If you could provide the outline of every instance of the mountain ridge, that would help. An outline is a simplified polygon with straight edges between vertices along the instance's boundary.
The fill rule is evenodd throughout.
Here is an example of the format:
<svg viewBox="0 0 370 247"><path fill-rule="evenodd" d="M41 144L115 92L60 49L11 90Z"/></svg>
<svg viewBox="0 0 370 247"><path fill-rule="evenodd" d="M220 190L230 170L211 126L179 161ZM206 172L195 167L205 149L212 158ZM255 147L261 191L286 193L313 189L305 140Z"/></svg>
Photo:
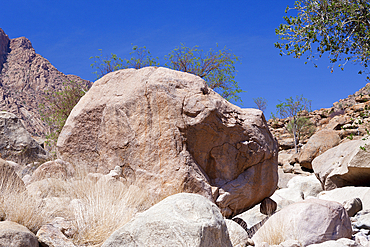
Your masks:
<svg viewBox="0 0 370 247"><path fill-rule="evenodd" d="M63 82L71 80L80 81L84 84L89 86L93 85L90 81L81 79L80 77L73 75L66 75L56 69L47 59L36 53L30 41L24 37L10 39L0 27L0 110L7 111L15 114L22 122L28 131L35 137L44 137L48 133L48 129L41 119L39 111L39 104L45 103L43 97L46 91L60 91L64 87Z"/></svg>

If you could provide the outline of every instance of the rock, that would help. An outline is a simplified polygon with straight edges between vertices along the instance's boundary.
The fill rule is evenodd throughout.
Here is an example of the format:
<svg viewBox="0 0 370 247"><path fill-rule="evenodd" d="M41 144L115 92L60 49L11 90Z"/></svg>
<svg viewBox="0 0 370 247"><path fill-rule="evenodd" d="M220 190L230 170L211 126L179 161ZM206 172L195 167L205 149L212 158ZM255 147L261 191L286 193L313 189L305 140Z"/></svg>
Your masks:
<svg viewBox="0 0 370 247"><path fill-rule="evenodd" d="M290 165L289 163L285 163L282 168L284 173L292 173L294 170L294 166Z"/></svg>
<svg viewBox="0 0 370 247"><path fill-rule="evenodd" d="M4 160L0 158L0 191L4 193L6 191L16 192L20 193L24 191L25 191L26 188L24 183L21 178L17 175L12 167Z"/></svg>
<svg viewBox="0 0 370 247"><path fill-rule="evenodd" d="M225 222L228 230L229 236L231 242L234 247L239 245L240 246L246 246L246 245L248 242L248 235L247 233L239 224L232 220L226 219L225 218Z"/></svg>
<svg viewBox="0 0 370 247"><path fill-rule="evenodd" d="M279 244L278 247L300 247L302 246L298 240L288 240L286 241L285 241Z"/></svg>
<svg viewBox="0 0 370 247"><path fill-rule="evenodd" d="M244 228L249 229L251 229L254 225L258 224L266 219L268 216L260 212L260 203L252 208L238 215L233 218L236 222L240 222L239 221L234 219L239 218L244 221L245 224L243 224Z"/></svg>
<svg viewBox="0 0 370 247"><path fill-rule="evenodd" d="M285 150L278 152L278 165L283 166L285 164L289 164L291 159L292 155L294 155L294 153L289 153Z"/></svg>
<svg viewBox="0 0 370 247"><path fill-rule="evenodd" d="M264 242L268 242L270 244L278 244L287 240L298 240L302 246L307 246L311 244L321 243L330 240L336 240L342 238L350 238L352 234L351 222L345 210L341 204L334 202L316 199L309 199L304 201L292 204L271 216L252 238L256 244ZM274 242L275 239L278 243Z"/></svg>
<svg viewBox="0 0 370 247"><path fill-rule="evenodd" d="M35 235L29 230L25 227L17 223L9 221L1 221L0 224L0 246L23 247L38 247L39 245L38 241Z"/></svg>
<svg viewBox="0 0 370 247"><path fill-rule="evenodd" d="M271 215L276 211L277 207L277 203L273 200L270 198L266 198L261 202L260 207L260 212L263 214L267 215Z"/></svg>
<svg viewBox="0 0 370 247"><path fill-rule="evenodd" d="M185 244L188 246L221 247L232 247L227 230L226 224L217 206L202 196L196 194L180 193L166 198L146 211L135 216L132 220L116 231L103 243L102 247L129 246L181 246Z"/></svg>
<svg viewBox="0 0 370 247"><path fill-rule="evenodd" d="M354 227L358 229L363 229L370 230L370 210L365 210L358 212L356 216L352 218L352 222Z"/></svg>
<svg viewBox="0 0 370 247"><path fill-rule="evenodd" d="M44 98L44 92L47 90L60 91L64 87L63 83L70 80L81 81L90 87L91 82L83 80L77 76L69 75L65 75L57 70L50 62L35 52L30 41L24 37L9 39L0 27L0 95L2 100L0 102L0 109L13 113L21 120L27 131L36 136L45 136L48 130L41 119L39 108L39 103L45 103Z"/></svg>
<svg viewBox="0 0 370 247"><path fill-rule="evenodd" d="M357 96L355 99L356 102L360 102L361 103L366 102L370 100L370 96L368 95L359 95L361 96Z"/></svg>
<svg viewBox="0 0 370 247"><path fill-rule="evenodd" d="M3 65L3 64L6 60L6 56L9 51L9 46L10 40L9 38L1 28L0 29L0 72L1 72Z"/></svg>
<svg viewBox="0 0 370 247"><path fill-rule="evenodd" d="M342 238L337 240L336 241L332 240L317 244L312 244L306 247L361 247L353 240L346 238Z"/></svg>
<svg viewBox="0 0 370 247"><path fill-rule="evenodd" d="M48 197L56 197L63 196L68 193L70 188L66 182L62 180L53 178L47 178L49 179L45 179L30 183L26 188L29 195L42 199Z"/></svg>
<svg viewBox="0 0 370 247"><path fill-rule="evenodd" d="M286 172L282 169L284 168L279 167L278 172L278 178L279 176L278 184L278 189L287 188L287 184L293 177L298 176L298 175L290 173L284 173ZM294 167L292 166L288 165L292 168Z"/></svg>
<svg viewBox="0 0 370 247"><path fill-rule="evenodd" d="M355 237L355 242L360 246L364 246L368 247L369 245L369 240L368 242L367 236L366 236L360 232L360 234L356 234Z"/></svg>
<svg viewBox="0 0 370 247"><path fill-rule="evenodd" d="M328 191L323 191L319 193L318 197L319 199L335 201L340 203L343 204L347 201L349 201L353 199L354 198L358 198L361 200L363 209L369 209L370 211L370 188L366 187L344 187L342 188L338 188Z"/></svg>
<svg viewBox="0 0 370 247"><path fill-rule="evenodd" d="M332 130L340 130L342 126L346 124L347 122L347 120L345 116L336 116L332 118L327 125L326 128Z"/></svg>
<svg viewBox="0 0 370 247"><path fill-rule="evenodd" d="M273 193L277 184L277 144L270 132L262 112L255 109L242 109L231 104L207 86L204 80L194 75L165 68L147 67L138 70L134 69L119 70L106 75L95 83L89 91L79 102L72 111L59 137L57 145L59 157L68 162L87 168L92 172L107 173L115 167L120 166L123 170L123 175L128 183L138 182L142 184L147 184L149 193L155 197L169 195L179 191L197 193L205 196L211 200L218 193L216 202L225 216L230 217L256 204Z"/></svg>
<svg viewBox="0 0 370 247"><path fill-rule="evenodd" d="M281 150L285 150L294 148L294 139L292 138L286 138L279 140L279 149Z"/></svg>
<svg viewBox="0 0 370 247"><path fill-rule="evenodd" d="M66 179L72 177L74 173L74 169L72 165L59 159L55 160L46 162L41 165L33 172L32 177L32 181L37 181L42 180L48 178L62 179Z"/></svg>
<svg viewBox="0 0 370 247"><path fill-rule="evenodd" d="M39 230L36 235L41 245L41 246L54 247L74 247L75 245L65 236L63 234L59 229L50 224L46 224L48 225L43 225Z"/></svg>
<svg viewBox="0 0 370 247"><path fill-rule="evenodd" d="M355 214L363 209L362 207L362 203L360 199L358 198L355 198L348 200L344 202L343 201L343 205L346 210L349 217L353 217Z"/></svg>
<svg viewBox="0 0 370 247"><path fill-rule="evenodd" d="M0 153L2 158L5 159L11 160L19 164L24 165L36 161L45 161L48 157L48 153L35 141L24 127L20 120L13 114L4 111L0 111Z"/></svg>
<svg viewBox="0 0 370 247"><path fill-rule="evenodd" d="M272 197L275 201L274 196L277 195L289 201L293 201L296 202L301 201L311 196L316 197L322 190L321 184L314 175L307 176L303 175L299 175L294 177L288 182L287 187L288 188L286 188L275 191L274 195Z"/></svg>
<svg viewBox="0 0 370 247"><path fill-rule="evenodd" d="M340 140L341 140L338 134L333 130L328 130L324 129L315 133L308 141L304 146L301 151L299 155L299 164L304 167L309 169L313 169L311 164L312 160L329 149L339 144Z"/></svg>
<svg viewBox="0 0 370 247"><path fill-rule="evenodd" d="M356 140L343 143L327 151L323 154L314 159L312 163L313 169L316 175L321 182L324 189L329 190L339 187L350 186L370 186L370 152L365 148L368 146L370 150L370 138L364 138L364 140Z"/></svg>

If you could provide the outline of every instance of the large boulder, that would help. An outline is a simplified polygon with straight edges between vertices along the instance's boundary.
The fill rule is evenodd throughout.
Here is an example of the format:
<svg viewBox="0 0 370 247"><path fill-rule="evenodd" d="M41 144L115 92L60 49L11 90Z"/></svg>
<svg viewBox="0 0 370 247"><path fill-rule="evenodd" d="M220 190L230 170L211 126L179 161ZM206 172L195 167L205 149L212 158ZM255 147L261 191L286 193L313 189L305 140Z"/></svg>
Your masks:
<svg viewBox="0 0 370 247"><path fill-rule="evenodd" d="M24 127L19 118L17 118L14 114L4 111L0 111L0 154L3 159L11 160L19 164L24 165L33 162L45 161L48 157L48 153L35 141Z"/></svg>
<svg viewBox="0 0 370 247"><path fill-rule="evenodd" d="M312 164L315 174L320 181L325 191L340 187L349 186L370 186L370 138L366 137L361 140L355 140L343 143L327 151L313 160Z"/></svg>
<svg viewBox="0 0 370 247"><path fill-rule="evenodd" d="M39 244L36 236L29 230L24 226L14 222L8 221L3 221L1 222L0 223L0 246L23 247L27 246L28 247L39 247Z"/></svg>
<svg viewBox="0 0 370 247"><path fill-rule="evenodd" d="M269 218L264 224L256 233L252 238L256 244L260 244L266 242L270 244L278 244L283 241L290 240L298 240L301 246L306 246L331 240L336 240L342 238L351 238L352 234L351 222L344 208L340 203L316 199L310 199L295 203L284 208ZM279 241L278 243L274 241Z"/></svg>
<svg viewBox="0 0 370 247"><path fill-rule="evenodd" d="M231 216L258 203L275 191L278 179L277 172L277 143L269 130L262 111L254 109L242 109L230 103L208 87L204 80L194 75L165 68L147 67L138 70L129 69L113 72L96 81L92 87L73 109L59 137L57 144L58 154L61 159L94 172L107 172L116 166L120 166L128 183L137 182L148 185L149 192L156 195L168 195L179 191L197 193L217 202L225 216Z"/></svg>
<svg viewBox="0 0 370 247"><path fill-rule="evenodd" d="M166 198L146 211L135 216L132 220L116 231L105 241L102 247L137 246L139 247L144 246L148 247L153 246L182 246L207 247L211 246L216 247L232 247L225 222L217 206L202 196L195 194L181 193Z"/></svg>
<svg viewBox="0 0 370 247"><path fill-rule="evenodd" d="M341 140L339 136L336 131L328 129L324 129L324 130L319 131L312 136L304 146L301 151L299 155L299 161L300 165L306 168L311 169L312 169L312 165L311 164L312 160L329 149L339 144L340 140Z"/></svg>

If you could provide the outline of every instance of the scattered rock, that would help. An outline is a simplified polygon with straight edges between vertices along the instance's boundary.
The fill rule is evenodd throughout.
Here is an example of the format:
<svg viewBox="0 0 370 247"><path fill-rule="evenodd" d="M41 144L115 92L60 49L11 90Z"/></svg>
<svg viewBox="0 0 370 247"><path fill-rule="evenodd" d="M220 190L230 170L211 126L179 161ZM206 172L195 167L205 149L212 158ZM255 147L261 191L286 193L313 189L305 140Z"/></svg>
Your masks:
<svg viewBox="0 0 370 247"><path fill-rule="evenodd" d="M316 132L308 141L304 146L301 151L299 155L299 164L304 167L309 169L313 169L311 164L312 160L326 151L331 148L339 144L340 140L341 140L338 134L333 130L323 130Z"/></svg>
<svg viewBox="0 0 370 247"><path fill-rule="evenodd" d="M256 244L264 242L270 242L269 244L278 244L287 240L298 240L302 246L307 246L311 244L321 243L330 240L336 240L342 238L350 238L352 234L351 222L345 210L341 204L334 202L316 199L309 199L288 206L270 217L252 238ZM277 243L273 243L272 241L279 241L278 239L283 239Z"/></svg>
<svg viewBox="0 0 370 247"><path fill-rule="evenodd" d="M344 202L343 201L343 205L346 210L349 217L353 217L355 214L363 209L362 207L362 203L360 199L358 198L355 198L348 200Z"/></svg>
<svg viewBox="0 0 370 247"><path fill-rule="evenodd" d="M370 138L366 138L363 140L355 140L343 143L327 151L323 154L314 159L312 163L313 169L316 175L321 182L324 189L329 190L346 186L370 186L370 153L365 147L369 147L370 150Z"/></svg>
<svg viewBox="0 0 370 247"><path fill-rule="evenodd" d="M32 181L37 181L42 180L48 178L62 179L66 179L72 177L74 173L74 169L71 164L67 163L60 159L56 159L58 160L50 161L46 162L41 165L33 172L32 177Z"/></svg>
<svg viewBox="0 0 370 247"><path fill-rule="evenodd" d="M11 160L19 164L24 165L36 161L45 161L48 157L48 153L35 141L24 127L20 120L14 114L4 111L0 111L0 153L2 158L5 159Z"/></svg>
<svg viewBox="0 0 370 247"><path fill-rule="evenodd" d="M278 178L279 176L278 185L278 189L287 188L287 185L290 180L291 179L296 176L298 176L297 174L287 173L282 169L284 168L279 167L278 170ZM289 166L293 168L293 166L290 166L289 164Z"/></svg>
<svg viewBox="0 0 370 247"><path fill-rule="evenodd" d="M277 195L289 201L293 201L296 202L301 201L311 196L315 197L316 196L322 191L322 189L320 181L313 175L307 176L303 175L299 175L294 177L288 182L287 187L288 188L281 189L276 191L272 197L275 201L274 196L275 195Z"/></svg>
<svg viewBox="0 0 370 247"><path fill-rule="evenodd" d="M361 247L353 240L346 238L342 238L337 240L332 240L317 244L312 244L306 247Z"/></svg>
<svg viewBox="0 0 370 247"><path fill-rule="evenodd" d="M354 198L358 198L361 200L363 209L369 209L370 211L370 188L368 187L344 187L340 188L337 188L333 190L320 192L318 196L319 199L335 201L340 203L343 204L347 201L349 201L353 199Z"/></svg>
<svg viewBox="0 0 370 247"><path fill-rule="evenodd" d="M39 244L36 236L29 230L25 227L17 223L9 221L1 221L0 224L0 246L23 247L39 247Z"/></svg>
<svg viewBox="0 0 370 247"><path fill-rule="evenodd" d="M137 70L129 69L113 72L96 81L87 94L80 100L71 113L59 137L57 145L59 157L68 162L89 168L93 172L107 173L118 165L123 169L123 175L128 183L135 181L148 185L148 191L154 195L165 195L180 191L198 193L214 201L211 187L217 187L218 196L216 202L225 216L230 217L256 204L273 193L277 184L277 142L270 133L262 112L255 109L242 109L231 104L207 86L204 80L194 75L165 68L148 67Z"/></svg>
<svg viewBox="0 0 370 247"><path fill-rule="evenodd" d="M226 225L228 230L229 236L231 242L233 247L240 246L246 246L246 245L248 242L248 235L246 231L240 225L234 221L233 220L225 219Z"/></svg>
<svg viewBox="0 0 370 247"><path fill-rule="evenodd" d="M52 247L72 247L76 246L72 243L72 241L67 238L59 229L50 224L46 224L48 225L43 225L39 230L36 235L41 246Z"/></svg>
<svg viewBox="0 0 370 247"><path fill-rule="evenodd" d="M359 212L358 212L354 218L352 218L353 226L358 229L361 229L370 230L370 210L364 210Z"/></svg>
<svg viewBox="0 0 370 247"><path fill-rule="evenodd" d="M196 194L181 193L166 198L146 211L135 216L132 220L116 231L105 241L102 247L127 246L181 246L185 244L188 246L202 246L207 247L211 246L232 247L229 237L226 224L217 206L204 197Z"/></svg>
<svg viewBox="0 0 370 247"><path fill-rule="evenodd" d="M265 198L260 204L260 211L262 214L269 215L269 216L273 214L276 211L277 207L277 203L273 200L270 198Z"/></svg>

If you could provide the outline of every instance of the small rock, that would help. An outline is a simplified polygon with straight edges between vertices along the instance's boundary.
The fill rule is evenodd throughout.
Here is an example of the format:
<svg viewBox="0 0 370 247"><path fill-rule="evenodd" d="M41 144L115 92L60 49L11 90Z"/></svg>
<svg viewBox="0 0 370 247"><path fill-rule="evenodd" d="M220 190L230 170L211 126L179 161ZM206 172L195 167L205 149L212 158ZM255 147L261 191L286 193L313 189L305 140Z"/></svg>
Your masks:
<svg viewBox="0 0 370 247"><path fill-rule="evenodd" d="M70 240L57 228L50 224L49 224L42 226L39 230L36 235L38 239L42 246L45 245L49 247L75 247L71 240Z"/></svg>
<svg viewBox="0 0 370 247"><path fill-rule="evenodd" d="M361 199L359 198L354 198L344 202L343 205L346 210L349 217L353 217L355 214L363 209Z"/></svg>
<svg viewBox="0 0 370 247"><path fill-rule="evenodd" d="M8 221L3 221L1 222L0 223L0 246L8 247L12 246L17 247L39 247L39 244L36 236L28 229L24 226L14 222Z"/></svg>

